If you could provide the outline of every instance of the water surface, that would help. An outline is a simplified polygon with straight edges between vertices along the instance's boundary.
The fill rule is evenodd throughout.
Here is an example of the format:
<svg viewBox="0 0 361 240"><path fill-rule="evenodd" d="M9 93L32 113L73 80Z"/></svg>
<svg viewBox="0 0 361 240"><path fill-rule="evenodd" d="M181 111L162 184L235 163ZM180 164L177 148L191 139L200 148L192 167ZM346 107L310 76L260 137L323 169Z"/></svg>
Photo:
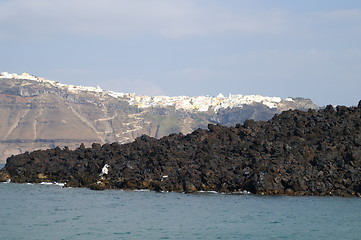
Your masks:
<svg viewBox="0 0 361 240"><path fill-rule="evenodd" d="M121 191L117 190L93 191L88 189L66 188L55 186L0 183L0 200L2 204L0 215L0 233L1 239L150 239L361 239L361 199L357 198L325 197L279 197L249 195L199 194L166 193Z"/></svg>

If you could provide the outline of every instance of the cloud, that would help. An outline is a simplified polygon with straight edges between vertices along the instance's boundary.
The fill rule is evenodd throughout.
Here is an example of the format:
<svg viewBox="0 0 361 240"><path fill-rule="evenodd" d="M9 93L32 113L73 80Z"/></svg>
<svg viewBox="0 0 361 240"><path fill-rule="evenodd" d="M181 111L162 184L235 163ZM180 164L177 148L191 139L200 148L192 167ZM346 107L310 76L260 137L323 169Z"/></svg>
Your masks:
<svg viewBox="0 0 361 240"><path fill-rule="evenodd" d="M0 18L1 35L11 35L15 38L40 36L44 37L64 35L77 36L97 36L122 38L130 36L154 35L172 38L195 36L205 36L219 34L241 34L245 35L262 34L272 34L281 31L284 21L283 12L276 10L248 13L244 11L234 11L221 5L202 1L178 0L169 1L165 0L105 0L101 1L93 0L64 0L60 1L50 0L14 0L10 1L0 2L1 13Z"/></svg>
<svg viewBox="0 0 361 240"><path fill-rule="evenodd" d="M182 38L198 36L227 36L231 35L250 36L282 34L286 35L293 34L321 36L324 32L333 33L337 31L345 32L353 31L356 35L361 29L361 9L351 9L316 12L292 12L278 8L257 9L248 7L241 1L236 7L232 8L232 4L221 3L216 1L168 0L105 0L101 1L95 0L64 0L60 1L52 0L13 0L11 1L0 1L0 39L43 38L66 36L75 37L80 36L122 39L134 36L159 36L167 38Z"/></svg>

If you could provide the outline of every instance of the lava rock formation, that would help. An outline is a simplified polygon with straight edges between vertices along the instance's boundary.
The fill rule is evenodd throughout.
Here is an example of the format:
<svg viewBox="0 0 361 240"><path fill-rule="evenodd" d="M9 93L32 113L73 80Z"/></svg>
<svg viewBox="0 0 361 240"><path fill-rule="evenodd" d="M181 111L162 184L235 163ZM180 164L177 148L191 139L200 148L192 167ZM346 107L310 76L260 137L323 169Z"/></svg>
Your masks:
<svg viewBox="0 0 361 240"><path fill-rule="evenodd" d="M189 134L172 134L159 140L145 135L141 136L131 143L121 145L117 143L107 144L93 144L91 148L86 148L82 145L74 150L56 148L47 150L41 150L22 154L8 158L6 165L0 172L0 180L4 181L9 178L15 183L63 182L72 187L88 187L92 189L148 189L158 191L192 192L201 191L214 191L232 193L247 191L257 194L314 195L360 196L361 192L361 100L357 107L338 106L335 108L330 105L323 109L306 111L292 110L277 115L267 122L248 120L233 127L227 127L219 125L208 125L208 130L199 129ZM106 164L110 165L104 170Z"/></svg>

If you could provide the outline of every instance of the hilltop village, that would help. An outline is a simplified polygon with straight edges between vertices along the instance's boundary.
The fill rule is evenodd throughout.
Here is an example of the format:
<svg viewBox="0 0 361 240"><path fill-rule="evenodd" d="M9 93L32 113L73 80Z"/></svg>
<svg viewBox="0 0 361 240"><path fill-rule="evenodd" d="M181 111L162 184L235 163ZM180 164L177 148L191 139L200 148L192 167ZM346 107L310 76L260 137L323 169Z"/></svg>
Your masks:
<svg viewBox="0 0 361 240"><path fill-rule="evenodd" d="M138 108L161 107L175 107L175 109L181 109L191 111L196 111L205 112L210 110L216 112L220 109L239 107L241 108L245 105L249 105L255 103L260 103L272 108L277 108L282 100L291 102L295 100L291 98L282 99L279 97L267 97L259 95L243 95L237 94L235 95L231 94L227 97L220 93L217 97L207 96L197 96L193 97L185 96L176 96L172 97L168 96L141 96L134 93L126 93L102 90L99 86L93 87L70 85L63 84L58 82L39 77L34 76L27 73L18 74L14 73L2 72L0 74L0 78L12 79L27 80L48 83L58 88L69 91L74 93L79 92L90 92L104 94L116 98L120 98L127 101L130 105L137 106Z"/></svg>

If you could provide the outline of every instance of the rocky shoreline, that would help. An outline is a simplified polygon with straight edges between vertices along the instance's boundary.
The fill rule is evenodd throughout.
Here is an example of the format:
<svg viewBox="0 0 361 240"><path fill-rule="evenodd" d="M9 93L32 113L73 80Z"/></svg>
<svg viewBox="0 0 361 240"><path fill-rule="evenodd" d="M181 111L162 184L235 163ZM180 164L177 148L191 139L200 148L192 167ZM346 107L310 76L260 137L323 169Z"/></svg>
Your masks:
<svg viewBox="0 0 361 240"><path fill-rule="evenodd" d="M158 191L192 192L203 191L213 191L229 193L248 191L255 194L356 196L361 196L361 100L357 107L339 106L335 108L330 105L323 109L306 111L290 110L277 115L267 122L248 120L233 127L227 127L219 125L208 125L208 130L199 129L189 134L172 134L159 140L143 135L131 143L121 145L117 143L107 144L93 144L91 148L85 148L83 144L75 150L57 148L26 153L8 158L6 165L0 172L0 181L10 180L17 183L63 182L70 187L86 187L97 190L106 189L146 189Z"/></svg>

